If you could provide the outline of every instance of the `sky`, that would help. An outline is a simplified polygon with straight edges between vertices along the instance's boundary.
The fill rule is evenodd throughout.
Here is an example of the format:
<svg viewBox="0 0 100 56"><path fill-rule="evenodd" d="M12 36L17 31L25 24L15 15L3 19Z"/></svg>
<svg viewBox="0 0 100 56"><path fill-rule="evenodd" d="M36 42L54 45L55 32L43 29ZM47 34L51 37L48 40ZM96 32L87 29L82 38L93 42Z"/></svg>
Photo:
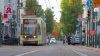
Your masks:
<svg viewBox="0 0 100 56"><path fill-rule="evenodd" d="M45 11L47 7L51 8L54 13L53 15L55 15L54 17L54 21L55 19L57 23L58 22L60 21L61 13L60 14L61 10L60 5L61 4L61 0L38 0L40 5L42 5L42 7Z"/></svg>

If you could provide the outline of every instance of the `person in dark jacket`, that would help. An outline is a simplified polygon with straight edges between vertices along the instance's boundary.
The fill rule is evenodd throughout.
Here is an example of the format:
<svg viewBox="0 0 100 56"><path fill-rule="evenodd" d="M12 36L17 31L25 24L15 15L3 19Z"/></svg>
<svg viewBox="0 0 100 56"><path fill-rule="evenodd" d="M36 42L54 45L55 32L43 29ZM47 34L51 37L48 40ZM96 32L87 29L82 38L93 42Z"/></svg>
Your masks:
<svg viewBox="0 0 100 56"><path fill-rule="evenodd" d="M71 43L71 38L70 34L67 38L68 44L69 46Z"/></svg>
<svg viewBox="0 0 100 56"><path fill-rule="evenodd" d="M65 44L65 39L63 39L63 44Z"/></svg>
<svg viewBox="0 0 100 56"><path fill-rule="evenodd" d="M6 40L9 38L10 38L8 34L3 38Z"/></svg>

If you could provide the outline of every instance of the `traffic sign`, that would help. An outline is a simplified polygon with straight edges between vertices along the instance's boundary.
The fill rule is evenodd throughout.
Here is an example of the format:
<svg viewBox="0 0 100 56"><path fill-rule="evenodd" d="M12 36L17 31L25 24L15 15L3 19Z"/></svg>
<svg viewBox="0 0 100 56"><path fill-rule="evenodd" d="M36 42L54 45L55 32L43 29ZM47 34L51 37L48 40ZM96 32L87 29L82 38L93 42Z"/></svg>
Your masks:
<svg viewBox="0 0 100 56"><path fill-rule="evenodd" d="M92 4L92 0L87 0L86 4L88 7L92 7L93 3Z"/></svg>
<svg viewBox="0 0 100 56"><path fill-rule="evenodd" d="M95 35L96 34L96 30L91 29L90 31L90 35Z"/></svg>
<svg viewBox="0 0 100 56"><path fill-rule="evenodd" d="M86 30L86 34L89 35L93 36L94 35L96 34L96 30L92 29L88 30Z"/></svg>

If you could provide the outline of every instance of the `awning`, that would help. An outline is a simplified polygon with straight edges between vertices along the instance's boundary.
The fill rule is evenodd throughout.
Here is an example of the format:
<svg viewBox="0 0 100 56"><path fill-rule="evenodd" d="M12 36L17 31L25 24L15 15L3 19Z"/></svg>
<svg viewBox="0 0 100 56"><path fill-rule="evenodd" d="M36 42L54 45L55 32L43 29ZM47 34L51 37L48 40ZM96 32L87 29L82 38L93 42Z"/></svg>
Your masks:
<svg viewBox="0 0 100 56"><path fill-rule="evenodd" d="M100 7L100 0L93 0L93 4L95 5L92 6L96 7Z"/></svg>

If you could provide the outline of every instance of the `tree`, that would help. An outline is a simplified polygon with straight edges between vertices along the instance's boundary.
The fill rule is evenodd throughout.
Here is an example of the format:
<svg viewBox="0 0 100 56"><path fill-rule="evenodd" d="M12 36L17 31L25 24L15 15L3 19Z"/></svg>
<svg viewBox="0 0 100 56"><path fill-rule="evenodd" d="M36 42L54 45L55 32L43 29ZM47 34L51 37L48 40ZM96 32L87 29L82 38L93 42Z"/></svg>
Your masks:
<svg viewBox="0 0 100 56"><path fill-rule="evenodd" d="M62 0L61 5L62 12L60 13L62 13L60 23L61 21L61 29L64 34L75 33L76 29L77 21L78 15L80 14L82 7L81 0Z"/></svg>
<svg viewBox="0 0 100 56"><path fill-rule="evenodd" d="M26 0L25 11L27 16L28 15L35 15L39 17L44 15L42 14L44 13L42 8L41 5L40 6L37 0Z"/></svg>
<svg viewBox="0 0 100 56"><path fill-rule="evenodd" d="M60 32L60 23L58 23L55 21L54 20L53 28L53 32L52 32L55 37L58 37Z"/></svg>
<svg viewBox="0 0 100 56"><path fill-rule="evenodd" d="M45 12L46 23L46 27L47 31L46 29L47 33L52 33L53 29L53 15L51 9L47 8Z"/></svg>

